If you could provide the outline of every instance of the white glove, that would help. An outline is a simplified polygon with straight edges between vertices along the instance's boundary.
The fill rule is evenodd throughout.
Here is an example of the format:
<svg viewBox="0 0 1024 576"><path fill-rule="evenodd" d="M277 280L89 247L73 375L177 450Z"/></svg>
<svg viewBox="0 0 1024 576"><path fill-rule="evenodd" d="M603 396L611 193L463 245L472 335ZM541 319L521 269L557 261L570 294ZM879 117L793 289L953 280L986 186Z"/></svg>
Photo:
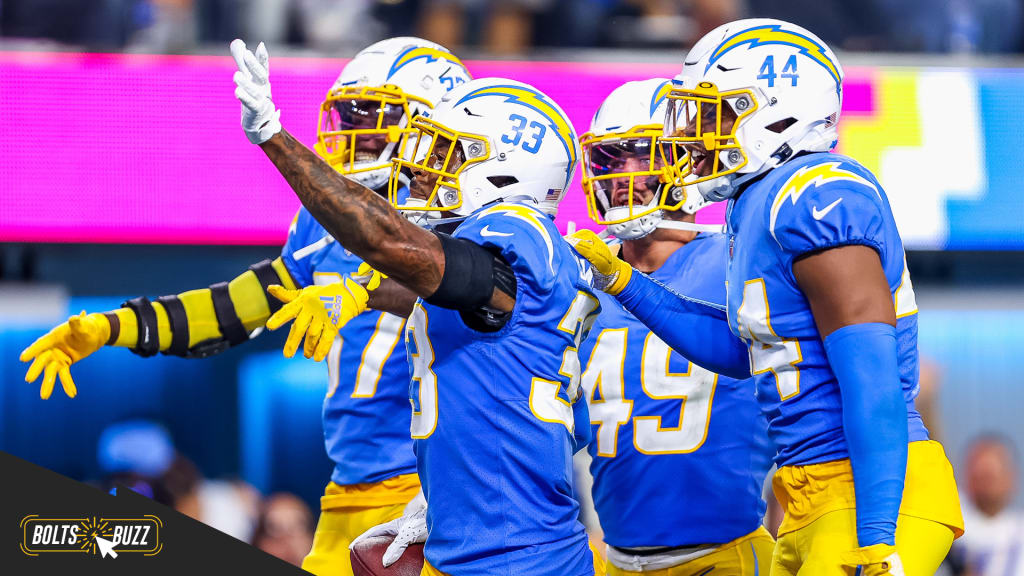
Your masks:
<svg viewBox="0 0 1024 576"><path fill-rule="evenodd" d="M351 549L360 542L373 537L384 536L394 536L393 540L386 550L382 557L383 567L387 567L395 563L401 556L410 544L425 542L427 537L426 515L426 502L421 491L406 507L402 517L371 528L353 540L349 547Z"/></svg>
<svg viewBox="0 0 1024 576"><path fill-rule="evenodd" d="M255 54L247 49L245 43L238 38L230 43L230 50L238 68L233 78L236 85L235 96L241 103L241 126L252 144L262 144L281 131L280 111L276 109L271 99L271 87L269 81L269 55L263 42L258 45Z"/></svg>

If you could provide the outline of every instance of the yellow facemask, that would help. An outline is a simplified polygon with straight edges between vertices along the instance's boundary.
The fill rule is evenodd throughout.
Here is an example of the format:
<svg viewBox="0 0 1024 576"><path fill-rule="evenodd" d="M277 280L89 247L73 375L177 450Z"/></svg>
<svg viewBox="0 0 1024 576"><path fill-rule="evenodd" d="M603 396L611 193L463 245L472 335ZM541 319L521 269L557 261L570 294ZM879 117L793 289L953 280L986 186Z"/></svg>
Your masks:
<svg viewBox="0 0 1024 576"><path fill-rule="evenodd" d="M396 155L391 161L391 173L388 186L388 199L395 209L417 211L454 210L462 207L463 197L458 179L460 173L471 165L484 161L490 156L489 140L480 135L456 131L422 116L416 116L412 121L407 139L410 155ZM404 186L401 176L404 169L411 178L408 199L400 194ZM443 188L445 197L438 199Z"/></svg>
<svg viewBox="0 0 1024 576"><path fill-rule="evenodd" d="M342 174L352 174L390 168L390 157L401 156L405 151L407 136L412 130L407 126L411 117L410 108L411 104L420 104L431 110L431 103L421 98L405 93L396 86L387 85L379 87L344 87L331 89L321 106L315 150L321 157ZM389 145L395 145L388 157L382 158Z"/></svg>
<svg viewBox="0 0 1024 576"><path fill-rule="evenodd" d="M598 224L605 225L621 223L661 210L675 211L682 207L685 196L680 193L677 198L665 193L666 185L673 181L673 173L667 168L684 160L675 156L684 150L679 147L663 147L658 144L663 128L657 125L636 126L629 131L596 136L589 131L580 138L583 160L582 186L587 196L589 216ZM617 217L609 217L606 212L615 206L616 183L626 185L628 193L627 201L628 211L618 211ZM644 201L637 183L651 191L652 197L657 196L657 202Z"/></svg>
<svg viewBox="0 0 1024 576"><path fill-rule="evenodd" d="M721 92L711 82L700 82L695 89L674 88L668 95L668 103L661 141L662 147L671 148L682 147L690 153L676 155L680 158L668 167L675 185L691 185L736 172L747 163L748 158L736 136L737 129L746 118L758 108L752 90L744 89ZM708 174L699 174L695 166L703 161L712 163ZM725 151L729 164L723 163L721 155Z"/></svg>

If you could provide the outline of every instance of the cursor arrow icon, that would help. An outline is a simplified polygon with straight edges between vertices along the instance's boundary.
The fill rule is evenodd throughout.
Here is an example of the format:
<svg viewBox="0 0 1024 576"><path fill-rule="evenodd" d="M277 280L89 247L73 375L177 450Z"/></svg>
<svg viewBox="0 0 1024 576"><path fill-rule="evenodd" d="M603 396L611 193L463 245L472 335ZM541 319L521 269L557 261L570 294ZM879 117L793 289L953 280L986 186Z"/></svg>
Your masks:
<svg viewBox="0 0 1024 576"><path fill-rule="evenodd" d="M94 538L95 542L99 549L102 557L110 556L113 558L117 558L118 554L114 550L114 542L101 537L97 535Z"/></svg>

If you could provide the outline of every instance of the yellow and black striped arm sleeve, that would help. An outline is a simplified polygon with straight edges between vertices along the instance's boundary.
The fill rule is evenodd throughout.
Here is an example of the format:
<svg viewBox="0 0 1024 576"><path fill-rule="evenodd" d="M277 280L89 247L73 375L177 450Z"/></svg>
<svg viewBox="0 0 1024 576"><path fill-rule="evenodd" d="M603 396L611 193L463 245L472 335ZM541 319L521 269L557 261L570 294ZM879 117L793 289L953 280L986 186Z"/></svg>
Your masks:
<svg viewBox="0 0 1024 576"><path fill-rule="evenodd" d="M209 287L161 297L151 301L143 297L130 300L119 309L105 314L111 325L111 335L107 345L127 347L144 356L151 356L158 352L187 357L206 357L246 341L253 330L263 326L271 314L282 304L266 292L268 285L279 284L291 290L298 287L279 256L275 261L265 260L251 266L247 271L228 282L217 283Z"/></svg>

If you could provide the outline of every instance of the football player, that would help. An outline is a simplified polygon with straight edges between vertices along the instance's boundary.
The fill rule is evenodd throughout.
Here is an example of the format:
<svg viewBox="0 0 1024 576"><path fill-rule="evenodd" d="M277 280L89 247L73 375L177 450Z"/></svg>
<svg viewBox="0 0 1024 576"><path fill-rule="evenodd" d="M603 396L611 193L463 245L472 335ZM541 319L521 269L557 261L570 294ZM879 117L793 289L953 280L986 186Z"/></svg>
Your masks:
<svg viewBox="0 0 1024 576"><path fill-rule="evenodd" d="M547 96L526 84L504 79L478 79L456 87L442 98L430 117L413 118L412 157L392 159L390 203L364 187L337 174L283 129L272 101L266 64L236 39L231 48L239 69L235 77L245 130L275 164L302 201L333 236L415 300L405 331L411 371L412 435L427 508L408 516L418 536L425 538L423 574L466 575L521 574L581 576L595 574L595 563L572 491L572 456L576 447L573 405L580 399L578 347L599 309L587 266L560 237L552 217L572 177L579 156L577 136L563 111ZM283 321L298 316L291 330L306 334L306 348L317 349L320 339L373 302L379 289L369 292L352 282L326 293L312 289L291 299L281 311ZM422 228L406 219L399 210L419 215L429 225L456 225L451 235ZM411 176L407 200L396 194L403 174ZM413 530L403 524L398 534Z"/></svg>
<svg viewBox="0 0 1024 576"><path fill-rule="evenodd" d="M836 143L844 74L833 52L808 30L782 21L755 18L726 24L709 33L691 49L669 98L662 141L672 152L676 181L694 185L708 201L726 200L729 245L728 302L725 308L669 290L616 258L593 234L577 233L577 249L594 263L608 292L674 348L696 363L727 376L756 378L757 395L778 451L773 488L785 512L773 558L772 574L933 574L963 526L952 470L940 445L930 439L913 402L918 390L917 309L901 240L885 193L875 176L851 158L829 152Z"/></svg>
<svg viewBox="0 0 1024 576"><path fill-rule="evenodd" d="M404 347L398 345L405 323L404 317L378 312L355 318L322 352L328 356L328 387L322 410L326 449L335 466L321 502L322 509L311 551L302 568L317 574L350 574L348 544L371 526L402 516L403 509L420 490L407 420L408 373ZM265 288L275 284L291 289L312 285L330 284L357 271L361 261L338 244L306 209L300 209L292 224L281 256L272 262L261 262L228 283L155 299L135 298L116 311L72 317L23 351L22 361L34 360L25 379L32 382L43 371L42 398L49 397L58 375L69 397L77 393L68 367L105 344L130 348L145 357L161 353L200 358L245 342L282 304L266 295ZM345 67L321 106L316 149L332 168L386 196L391 157L401 154L402 138L413 116L430 110L443 93L471 78L458 58L439 45L416 38L403 37L381 41L360 52Z"/></svg>
<svg viewBox="0 0 1024 576"><path fill-rule="evenodd" d="M589 404L594 441L590 443L594 502L608 547L608 574L697 575L709 570L738 575L767 574L775 541L761 523L765 508L760 492L772 458L765 422L753 396L753 382L720 376L695 365L679 355L607 295L601 293L602 312L580 350L581 359L588 359L581 381ZM700 195L663 182L665 163L657 144L672 82L666 78L623 84L609 95L594 117L590 132L582 136L583 184L592 218L622 242L623 260L668 286L678 287L699 298L724 307L726 299L727 242L721 226L696 226L694 213L706 203Z"/></svg>

